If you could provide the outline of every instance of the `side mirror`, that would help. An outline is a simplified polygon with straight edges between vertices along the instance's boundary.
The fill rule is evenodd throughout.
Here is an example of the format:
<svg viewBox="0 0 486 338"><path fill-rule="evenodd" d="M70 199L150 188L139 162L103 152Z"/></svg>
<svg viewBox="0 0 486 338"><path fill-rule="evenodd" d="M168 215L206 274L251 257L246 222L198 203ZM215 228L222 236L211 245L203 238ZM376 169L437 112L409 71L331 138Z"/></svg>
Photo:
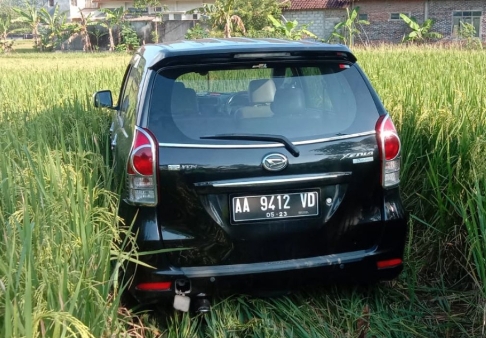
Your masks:
<svg viewBox="0 0 486 338"><path fill-rule="evenodd" d="M96 92L93 96L94 104L95 107L102 107L113 108L113 101L112 94L110 90L102 90L104 91L100 91Z"/></svg>

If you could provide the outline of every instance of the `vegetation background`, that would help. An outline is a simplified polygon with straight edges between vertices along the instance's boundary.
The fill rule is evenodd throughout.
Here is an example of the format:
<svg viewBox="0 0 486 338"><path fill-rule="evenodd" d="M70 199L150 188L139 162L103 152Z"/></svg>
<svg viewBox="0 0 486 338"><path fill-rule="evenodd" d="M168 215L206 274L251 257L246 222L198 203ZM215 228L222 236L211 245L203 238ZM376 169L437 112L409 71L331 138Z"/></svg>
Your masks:
<svg viewBox="0 0 486 338"><path fill-rule="evenodd" d="M118 196L110 192L112 172L107 164L109 112L91 108L91 94L98 89L110 89L117 94L129 56L125 54L44 53L58 49L71 38L81 36L85 51L97 50L104 35L109 35L109 50L133 50L141 42L124 19L124 9L107 10L104 22L95 22L88 15L78 24L69 23L59 10L49 13L33 5L20 8L19 0L0 1L0 52L0 101L0 289L0 337L11 337L374 337L484 337L486 333L486 128L486 89L483 84L486 71L486 54L471 25L463 24L460 43L449 48L439 45L424 45L428 40L440 38L433 31L433 22L416 23L413 18L401 17L411 29L402 46L355 47L359 62L370 78L393 118L402 139L402 196L411 216L404 271L397 280L368 287L332 285L301 291L289 296L261 299L239 295L214 301L212 311L204 316L154 311L143 312L127 308L121 298L122 284L116 269L129 259L136 259L136 253L123 250L132 240L128 226L119 226L115 214ZM300 23L278 20L281 9L274 0L218 0L214 6L205 6L199 10L209 18L205 25L197 25L186 34L188 38L235 36L305 38L313 35ZM338 25L330 38L352 45L365 25L355 9ZM9 40L9 34L34 32L35 40ZM149 6L155 0L138 0L138 6Z"/></svg>
<svg viewBox="0 0 486 338"><path fill-rule="evenodd" d="M404 271L397 280L369 287L330 285L302 291L289 296L261 299L239 295L214 301L212 311L203 317L177 313L135 312L124 307L120 299L121 284L113 268L130 258L122 249L127 243L120 240L128 228L116 226L115 210L118 197L109 192L112 171L105 161L108 145L109 112L91 108L91 95L97 89L110 89L117 93L129 56L125 54L39 54L11 53L0 57L0 237L0 337L13 337L288 337L479 337L485 335L486 291L486 126L486 89L483 84L486 71L486 52L428 47L381 46L372 49L356 48L357 57L392 115L402 139L402 195L411 217Z"/></svg>

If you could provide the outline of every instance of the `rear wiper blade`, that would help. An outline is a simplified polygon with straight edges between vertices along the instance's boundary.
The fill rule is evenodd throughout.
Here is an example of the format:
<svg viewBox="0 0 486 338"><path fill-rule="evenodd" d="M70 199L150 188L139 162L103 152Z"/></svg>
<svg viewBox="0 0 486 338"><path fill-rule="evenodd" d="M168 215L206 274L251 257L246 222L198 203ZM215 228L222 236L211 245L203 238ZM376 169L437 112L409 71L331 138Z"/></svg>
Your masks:
<svg viewBox="0 0 486 338"><path fill-rule="evenodd" d="M275 142L283 144L288 151L295 157L299 157L300 153L298 149L289 139L284 136L279 135L259 134L247 134L241 133L243 134L232 133L234 134L222 134L202 136L201 135L200 139L209 139L232 140L247 140L256 141Z"/></svg>

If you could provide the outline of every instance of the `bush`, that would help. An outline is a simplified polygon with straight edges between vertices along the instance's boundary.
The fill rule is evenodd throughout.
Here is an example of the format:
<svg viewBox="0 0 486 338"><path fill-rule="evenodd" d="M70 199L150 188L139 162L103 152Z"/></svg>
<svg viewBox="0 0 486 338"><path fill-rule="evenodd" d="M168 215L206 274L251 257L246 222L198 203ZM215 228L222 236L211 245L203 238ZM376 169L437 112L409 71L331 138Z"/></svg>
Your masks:
<svg viewBox="0 0 486 338"><path fill-rule="evenodd" d="M13 51L14 40L2 40L4 41L0 41L0 50L4 53L8 53L12 51Z"/></svg>
<svg viewBox="0 0 486 338"><path fill-rule="evenodd" d="M116 46L115 50L118 51L124 51L128 52L136 50L140 45L140 41L135 31L129 24L122 25L121 32L122 39L121 43Z"/></svg>

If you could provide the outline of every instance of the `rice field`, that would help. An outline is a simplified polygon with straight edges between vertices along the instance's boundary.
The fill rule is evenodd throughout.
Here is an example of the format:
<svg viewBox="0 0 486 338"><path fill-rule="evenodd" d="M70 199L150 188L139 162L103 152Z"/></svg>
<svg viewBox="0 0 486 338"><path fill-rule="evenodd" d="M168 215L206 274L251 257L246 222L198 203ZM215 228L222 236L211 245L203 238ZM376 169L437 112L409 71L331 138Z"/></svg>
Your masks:
<svg viewBox="0 0 486 338"><path fill-rule="evenodd" d="M485 335L484 317L486 312L486 141L486 52L428 48L378 47L373 49L356 50L357 57L389 110L400 133L403 147L401 185L404 202L411 215L405 268L399 279L371 286L329 285L276 298L253 298L240 295L214 300L212 312L204 316L191 316L164 309L127 309L121 299L121 285L115 267L134 256L122 251L130 239L127 227L118 227L115 215L117 196L110 192L111 172L105 161L108 145L109 113L91 108L91 95L97 89L111 89L117 94L129 56L122 54L0 54L0 237L0 337L384 337L479 337Z"/></svg>

